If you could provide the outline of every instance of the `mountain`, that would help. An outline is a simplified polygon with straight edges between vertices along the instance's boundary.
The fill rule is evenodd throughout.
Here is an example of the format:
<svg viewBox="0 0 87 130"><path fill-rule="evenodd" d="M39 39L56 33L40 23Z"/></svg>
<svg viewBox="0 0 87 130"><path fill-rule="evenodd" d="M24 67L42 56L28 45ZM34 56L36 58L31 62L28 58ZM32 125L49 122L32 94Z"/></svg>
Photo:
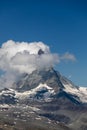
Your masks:
<svg viewBox="0 0 87 130"><path fill-rule="evenodd" d="M36 70L34 71L30 74L24 74L13 84L12 88L5 88L2 90L0 90L0 112L1 118L3 114L3 116L2 125L4 121L5 120L9 123L5 123L8 127L10 130L11 124L11 122L13 127L14 125L14 129L18 129L19 124L23 124L24 122L24 126L27 126L25 130L31 129L44 130L49 128L51 130L67 130L71 129L80 130L86 130L87 128L87 116L86 118L87 110L87 88L81 87L79 87L75 85L69 80L58 72L56 71L52 68L45 68L42 70ZM8 121L6 120L8 120L9 115L11 120ZM40 51L39 54L40 54L44 52ZM21 125L20 125L20 130L21 128L22 130ZM30 122L30 124L27 123Z"/></svg>
<svg viewBox="0 0 87 130"><path fill-rule="evenodd" d="M37 70L36 70L32 72L33 73L29 75L27 74L23 75L23 77L21 77L21 78L16 84L15 86L14 84L14 88L19 91L24 91L32 89L36 87L41 83L44 84L44 83L53 88L58 90L60 87L60 89L64 87L63 86L60 80L60 74L59 74L52 68L49 69Z"/></svg>
<svg viewBox="0 0 87 130"><path fill-rule="evenodd" d="M15 84L14 82L13 88L16 92L17 90L17 96L20 95L18 96L24 95L24 97L32 97L33 95L33 98L43 98L41 99L45 98L47 101L47 97L48 98L52 99L57 98L57 99L61 97L61 98L64 97L68 99L66 100L70 100L73 103L86 103L87 101L87 88L79 87L75 85L69 80L65 77L60 74L60 73L56 71L52 68L48 69L46 69L33 71L33 73L29 75L30 74L26 74L22 75L22 76Z"/></svg>

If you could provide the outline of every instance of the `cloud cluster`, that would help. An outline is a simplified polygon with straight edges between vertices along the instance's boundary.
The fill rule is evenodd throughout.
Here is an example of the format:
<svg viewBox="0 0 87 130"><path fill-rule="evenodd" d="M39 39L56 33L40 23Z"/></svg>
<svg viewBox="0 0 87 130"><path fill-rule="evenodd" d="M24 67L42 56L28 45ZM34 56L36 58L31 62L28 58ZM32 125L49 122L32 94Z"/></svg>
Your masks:
<svg viewBox="0 0 87 130"><path fill-rule="evenodd" d="M0 49L0 71L1 69L4 73L5 74L1 75L0 82L0 87L11 87L11 86L18 76L22 73L30 73L35 70L37 69L41 69L55 65L55 64L60 62L60 60L75 60L75 59L74 55L67 53L63 54L65 55L60 56L57 54L53 54L50 52L50 48L42 42L34 42L30 43L24 42L17 42L10 40L4 43L3 43Z"/></svg>
<svg viewBox="0 0 87 130"><path fill-rule="evenodd" d="M33 70L41 68L48 67L56 63L57 61L58 63L58 56L55 54L51 54L48 46L41 42L25 43L27 42L15 42L11 40L8 41L2 45L1 49L0 50L0 69L7 72L14 71L16 71L20 73L31 73Z"/></svg>

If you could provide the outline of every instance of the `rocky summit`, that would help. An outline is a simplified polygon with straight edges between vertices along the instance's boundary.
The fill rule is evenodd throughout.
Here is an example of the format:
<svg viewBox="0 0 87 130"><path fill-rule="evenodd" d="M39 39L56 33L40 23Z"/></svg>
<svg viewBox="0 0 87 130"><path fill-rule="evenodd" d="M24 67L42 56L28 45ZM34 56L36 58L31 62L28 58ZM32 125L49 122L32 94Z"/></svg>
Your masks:
<svg viewBox="0 0 87 130"><path fill-rule="evenodd" d="M1 90L0 91L0 130L87 130L87 88L85 87L80 87L75 85L69 80L51 67L52 68L45 68L42 70L36 70L34 71L30 74L26 73L20 76L20 78L13 84L12 88L5 88ZM40 51L39 54L43 53L44 52Z"/></svg>

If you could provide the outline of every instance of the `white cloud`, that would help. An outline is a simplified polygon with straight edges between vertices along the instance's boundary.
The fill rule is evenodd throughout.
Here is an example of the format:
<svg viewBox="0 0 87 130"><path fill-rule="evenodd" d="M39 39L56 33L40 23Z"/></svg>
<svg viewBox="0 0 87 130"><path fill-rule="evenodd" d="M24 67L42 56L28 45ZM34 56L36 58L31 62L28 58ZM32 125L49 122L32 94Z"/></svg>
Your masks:
<svg viewBox="0 0 87 130"><path fill-rule="evenodd" d="M20 73L26 73L24 72L30 73L34 70L38 68L48 67L54 64L59 61L58 60L57 55L53 54L51 54L48 46L41 42L25 43L27 42L15 42L11 40L8 41L2 45L1 49L0 50L0 69L1 69L7 72L12 71L16 71L16 70ZM38 53L40 49L44 54L43 55L39 55Z"/></svg>
<svg viewBox="0 0 87 130"><path fill-rule="evenodd" d="M61 60L65 60L76 61L76 59L74 55L68 52L67 52L60 57Z"/></svg>
<svg viewBox="0 0 87 130"><path fill-rule="evenodd" d="M21 73L30 73L35 70L38 69L42 69L46 67L49 67L55 65L55 64L60 62L61 58L63 61L64 59L71 60L75 61L75 56L71 54L67 53L63 54L65 55L60 56L57 54L53 54L50 52L50 48L42 42L34 42L30 43L24 42L17 42L10 40L4 43L3 43L0 49L0 70L1 70L5 72L5 74L1 75L0 82L0 87L11 87L13 83L16 79Z"/></svg>

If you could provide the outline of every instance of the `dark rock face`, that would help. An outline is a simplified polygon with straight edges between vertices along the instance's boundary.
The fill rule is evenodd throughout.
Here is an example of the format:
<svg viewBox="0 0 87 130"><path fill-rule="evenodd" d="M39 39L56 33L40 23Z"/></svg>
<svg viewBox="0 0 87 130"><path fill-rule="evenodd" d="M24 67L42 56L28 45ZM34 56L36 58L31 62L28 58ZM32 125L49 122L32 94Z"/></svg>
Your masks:
<svg viewBox="0 0 87 130"><path fill-rule="evenodd" d="M38 52L38 55L40 55L44 54L44 52L41 48Z"/></svg>
<svg viewBox="0 0 87 130"><path fill-rule="evenodd" d="M15 100L14 96L9 96L11 95L5 96L4 94L1 98L0 96L0 104L15 104L16 102L16 98Z"/></svg>
<svg viewBox="0 0 87 130"><path fill-rule="evenodd" d="M0 104L13 104L17 103L17 98L15 98L15 93L13 93L8 89L6 88L1 91L2 93L0 96Z"/></svg>
<svg viewBox="0 0 87 130"><path fill-rule="evenodd" d="M76 96L74 95L72 95L64 91L60 91L59 93L54 96L54 99L56 97L58 99L65 103L66 103L67 100L69 100L69 101L74 103L78 105L81 104L77 99L76 101ZM77 96L77 98L78 98L78 97Z"/></svg>
<svg viewBox="0 0 87 130"><path fill-rule="evenodd" d="M40 116L44 116L52 120L58 121L60 122L67 123L65 124L69 123L70 119L69 117L63 115L57 114L46 113L44 114L40 114Z"/></svg>
<svg viewBox="0 0 87 130"><path fill-rule="evenodd" d="M62 88L64 87L60 80L60 74L59 74L52 68L49 69L37 70L33 72L33 73L29 75L25 74L25 76L19 81L14 85L14 88L19 91L23 91L21 92L26 91L32 89L36 87L41 83L45 83L49 86L53 88L54 88L55 91L57 91Z"/></svg>

